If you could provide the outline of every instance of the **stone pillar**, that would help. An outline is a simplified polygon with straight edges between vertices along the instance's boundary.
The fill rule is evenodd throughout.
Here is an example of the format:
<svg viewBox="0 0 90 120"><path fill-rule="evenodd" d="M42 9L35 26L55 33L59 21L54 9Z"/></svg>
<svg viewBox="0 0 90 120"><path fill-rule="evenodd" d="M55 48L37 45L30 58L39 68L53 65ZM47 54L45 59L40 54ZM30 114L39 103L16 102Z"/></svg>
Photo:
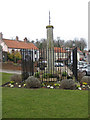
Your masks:
<svg viewBox="0 0 90 120"><path fill-rule="evenodd" d="M47 69L49 73L53 73L54 69L54 50L53 37L53 26L52 25L48 25L47 27L46 25L47 33Z"/></svg>

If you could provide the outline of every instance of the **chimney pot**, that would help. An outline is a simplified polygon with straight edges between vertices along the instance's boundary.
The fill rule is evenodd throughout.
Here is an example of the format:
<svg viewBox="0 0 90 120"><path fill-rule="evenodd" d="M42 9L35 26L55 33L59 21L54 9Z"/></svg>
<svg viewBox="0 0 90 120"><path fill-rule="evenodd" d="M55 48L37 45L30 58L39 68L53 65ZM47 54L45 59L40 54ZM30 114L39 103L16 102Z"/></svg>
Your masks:
<svg viewBox="0 0 90 120"><path fill-rule="evenodd" d="M25 37L24 40L24 42L27 42L27 37Z"/></svg>
<svg viewBox="0 0 90 120"><path fill-rule="evenodd" d="M20 40L19 39L17 35L16 37L16 41Z"/></svg>

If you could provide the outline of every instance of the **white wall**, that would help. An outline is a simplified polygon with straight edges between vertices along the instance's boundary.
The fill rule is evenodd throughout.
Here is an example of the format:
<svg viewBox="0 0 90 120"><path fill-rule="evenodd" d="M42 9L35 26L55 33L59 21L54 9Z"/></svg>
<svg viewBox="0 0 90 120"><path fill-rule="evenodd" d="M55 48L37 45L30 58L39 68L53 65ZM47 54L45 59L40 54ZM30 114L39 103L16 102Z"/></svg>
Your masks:
<svg viewBox="0 0 90 120"><path fill-rule="evenodd" d="M2 46L2 50L6 52L8 52L8 48L6 44L3 42L2 41L0 45Z"/></svg>

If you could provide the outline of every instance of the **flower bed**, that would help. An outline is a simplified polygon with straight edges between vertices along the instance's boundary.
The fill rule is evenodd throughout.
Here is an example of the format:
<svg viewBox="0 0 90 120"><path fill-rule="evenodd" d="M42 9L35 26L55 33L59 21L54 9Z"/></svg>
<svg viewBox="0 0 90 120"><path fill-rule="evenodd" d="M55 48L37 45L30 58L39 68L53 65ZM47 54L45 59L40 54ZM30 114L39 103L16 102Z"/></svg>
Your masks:
<svg viewBox="0 0 90 120"><path fill-rule="evenodd" d="M6 87L15 88L13 87L22 88L40 88L55 89L63 89L78 90L88 90L90 89L90 85L89 82L85 82L83 81L79 82L75 82L75 80L71 79L65 79L64 81L64 79L60 81L54 81L56 80L52 81L42 81L44 82L40 81L40 78L37 78L33 76L29 76L25 81L22 81L21 75L16 75L16 74L12 76L11 75L11 79L10 82L8 82L2 85L2 87ZM55 78L50 78L53 79L57 79Z"/></svg>
<svg viewBox="0 0 90 120"><path fill-rule="evenodd" d="M61 84L60 85L61 81L58 82L54 82L54 83L49 82L48 84L48 82L44 82L42 83L40 88L54 89L62 89ZM19 83L12 81L11 81L6 84L2 86L4 87L8 87L13 88L17 87L18 88L27 88L26 83L24 82ZM83 84L77 83L75 83L76 87L76 90L89 90L90 88L90 86L85 82L81 83ZM68 87L68 89L69 89L69 88Z"/></svg>

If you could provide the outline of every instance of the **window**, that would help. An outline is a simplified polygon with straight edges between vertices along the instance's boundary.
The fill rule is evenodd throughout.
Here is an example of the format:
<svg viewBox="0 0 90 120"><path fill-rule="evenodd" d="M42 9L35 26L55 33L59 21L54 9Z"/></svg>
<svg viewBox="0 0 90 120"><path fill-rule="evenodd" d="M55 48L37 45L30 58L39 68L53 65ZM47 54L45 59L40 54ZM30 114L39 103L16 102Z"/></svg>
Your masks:
<svg viewBox="0 0 90 120"><path fill-rule="evenodd" d="M37 61L37 58L35 58L35 61Z"/></svg>
<svg viewBox="0 0 90 120"><path fill-rule="evenodd" d="M35 54L37 54L37 51L35 51Z"/></svg>
<svg viewBox="0 0 90 120"><path fill-rule="evenodd" d="M14 49L12 49L12 53L14 53Z"/></svg>

